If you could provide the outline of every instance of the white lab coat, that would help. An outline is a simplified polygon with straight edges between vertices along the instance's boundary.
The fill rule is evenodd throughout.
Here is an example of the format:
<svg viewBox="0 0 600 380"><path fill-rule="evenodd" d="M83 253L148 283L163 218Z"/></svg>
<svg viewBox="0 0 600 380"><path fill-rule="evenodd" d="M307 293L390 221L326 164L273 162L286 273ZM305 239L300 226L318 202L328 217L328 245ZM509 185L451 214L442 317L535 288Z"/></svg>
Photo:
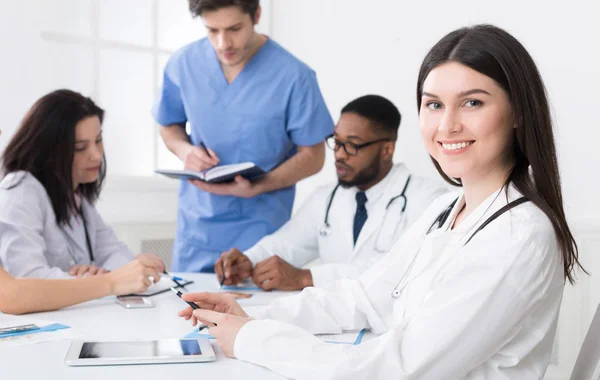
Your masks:
<svg viewBox="0 0 600 380"><path fill-rule="evenodd" d="M327 206L337 182L317 188L288 222L273 234L263 238L254 246L245 252L253 265L272 256L277 255L296 267L301 267L319 257L321 264L310 268L314 286L321 287L336 280L346 278L356 278L386 253L405 230L415 222L436 198L448 190L437 181L412 175L405 193L407 204L403 212L404 199L398 198L387 207L390 200L402 193L410 172L404 164L395 164L387 175L378 183L366 191L367 201L366 206L368 217L354 246L353 237L353 225L357 202L355 196L358 191L356 187L348 188L338 187L329 211L329 233L324 236L319 232L323 230Z"/></svg>
<svg viewBox="0 0 600 380"><path fill-rule="evenodd" d="M54 211L45 188L32 174L25 172L15 172L7 175L0 183L0 264L7 272L16 277L59 278L69 278L68 271L74 264L90 264L90 258L87 247L84 228L81 219L74 216L71 219L71 227L57 225ZM110 227L106 225L94 207L82 198L82 210L86 219L87 226L94 257L94 264L109 270L115 269L127 263L134 258L133 253L116 236Z"/></svg>
<svg viewBox="0 0 600 380"><path fill-rule="evenodd" d="M464 203L462 196L444 226L430 235L425 234L439 213L449 205L455 195L443 195L398 242L390 252L357 280L342 280L327 288L307 288L301 294L276 301L238 332L233 353L239 359L267 367L285 376L300 379L482 379L489 380L520 379L541 379L549 362L564 285L562 259L553 228L547 216L531 202L524 203L503 214L478 233L467 245L462 246L472 232L507 201L504 192L496 198L492 195L453 230L447 229ZM369 327L380 336L357 346L328 344L314 337L313 333L337 333ZM509 201L521 196L513 187L509 187ZM406 273L407 287L398 286ZM400 292L399 298L391 298L395 289ZM410 270L411 258L416 258Z"/></svg>

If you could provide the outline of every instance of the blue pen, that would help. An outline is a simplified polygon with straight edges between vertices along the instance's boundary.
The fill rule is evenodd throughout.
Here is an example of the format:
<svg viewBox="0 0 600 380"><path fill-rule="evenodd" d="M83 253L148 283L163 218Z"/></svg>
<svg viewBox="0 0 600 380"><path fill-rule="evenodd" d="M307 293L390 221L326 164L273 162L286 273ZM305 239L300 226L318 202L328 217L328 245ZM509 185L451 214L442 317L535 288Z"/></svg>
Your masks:
<svg viewBox="0 0 600 380"><path fill-rule="evenodd" d="M166 270L162 272L174 281L177 286L184 289L185 291L185 286L178 281L186 282L185 281L185 280L179 277L174 276L170 275Z"/></svg>

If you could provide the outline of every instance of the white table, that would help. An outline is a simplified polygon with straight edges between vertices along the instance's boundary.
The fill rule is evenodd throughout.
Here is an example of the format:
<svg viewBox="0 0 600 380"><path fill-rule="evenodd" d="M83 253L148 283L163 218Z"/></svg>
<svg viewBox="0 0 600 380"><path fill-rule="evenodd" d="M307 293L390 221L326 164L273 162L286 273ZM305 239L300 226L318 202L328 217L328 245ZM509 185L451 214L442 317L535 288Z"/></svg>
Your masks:
<svg viewBox="0 0 600 380"><path fill-rule="evenodd" d="M214 379L282 379L282 377L260 367L237 360L226 358L215 342L211 341L217 357L217 361L205 363L125 366L71 367L64 365L64 359L71 341L57 341L9 348L3 348L0 343L0 379L75 379L79 380L106 379L145 379L197 379L201 380ZM69 325L78 336L74 339L93 340L116 340L141 339L181 338L194 330L191 324L176 315L187 305L171 292L151 297L156 308L128 310L116 304L114 296L92 301L54 312L39 313L29 315L35 319L50 320ZM214 274L190 274L186 273L179 276L196 282L186 287L190 292L203 291L218 291L219 285ZM242 300L240 304L253 305L267 302L286 293L260 293L247 300Z"/></svg>

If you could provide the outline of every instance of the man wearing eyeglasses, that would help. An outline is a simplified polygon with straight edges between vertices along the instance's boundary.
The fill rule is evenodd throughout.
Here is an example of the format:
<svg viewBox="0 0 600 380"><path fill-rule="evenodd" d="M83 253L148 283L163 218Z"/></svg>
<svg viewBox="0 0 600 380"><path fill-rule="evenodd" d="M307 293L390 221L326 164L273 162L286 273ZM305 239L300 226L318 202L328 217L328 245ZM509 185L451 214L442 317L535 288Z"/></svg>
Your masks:
<svg viewBox="0 0 600 380"><path fill-rule="evenodd" d="M434 199L446 192L445 187L437 181L412 175L404 164L393 164L393 158L401 116L397 108L388 100L380 96L368 95L352 101L343 108L333 135L327 138L327 146L334 151L338 182L317 189L290 220L275 233L264 238L243 253L235 248L223 253L215 265L215 271L221 280L225 275L225 284L233 285L251 276L256 285L264 289L299 290L309 286L322 286L342 278L356 278L392 247L404 231L418 219ZM320 259L320 264L307 269L301 267L316 259Z"/></svg>

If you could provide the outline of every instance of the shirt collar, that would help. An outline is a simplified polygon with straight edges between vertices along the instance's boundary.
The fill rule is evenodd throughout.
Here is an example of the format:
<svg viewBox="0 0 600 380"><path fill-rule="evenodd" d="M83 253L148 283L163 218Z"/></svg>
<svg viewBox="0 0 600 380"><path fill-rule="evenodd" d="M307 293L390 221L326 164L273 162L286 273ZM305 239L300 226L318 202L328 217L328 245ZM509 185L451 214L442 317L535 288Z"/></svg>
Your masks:
<svg viewBox="0 0 600 380"><path fill-rule="evenodd" d="M513 184L509 184L508 189L508 197L504 186L494 192L485 200L452 231L469 235L475 231L477 226L481 224L495 212L506 205L510 202L522 196L522 194L515 188ZM453 223L458 213L465 204L464 194L463 192L454 206L451 213L440 230L444 231L448 231Z"/></svg>

